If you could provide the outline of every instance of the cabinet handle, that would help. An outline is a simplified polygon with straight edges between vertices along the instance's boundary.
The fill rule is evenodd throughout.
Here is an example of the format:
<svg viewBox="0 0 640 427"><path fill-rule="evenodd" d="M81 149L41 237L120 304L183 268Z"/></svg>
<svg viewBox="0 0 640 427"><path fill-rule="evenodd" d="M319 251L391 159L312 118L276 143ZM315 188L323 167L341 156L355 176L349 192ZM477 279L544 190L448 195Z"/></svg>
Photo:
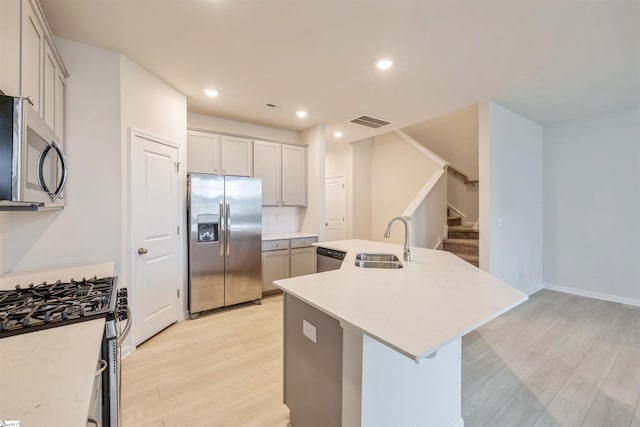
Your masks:
<svg viewBox="0 0 640 427"><path fill-rule="evenodd" d="M148 253L148 250L145 248L139 248L137 252L138 252L139 255L143 255Z"/></svg>
<svg viewBox="0 0 640 427"><path fill-rule="evenodd" d="M35 103L32 97L30 96L28 96L24 98L31 106L35 106Z"/></svg>

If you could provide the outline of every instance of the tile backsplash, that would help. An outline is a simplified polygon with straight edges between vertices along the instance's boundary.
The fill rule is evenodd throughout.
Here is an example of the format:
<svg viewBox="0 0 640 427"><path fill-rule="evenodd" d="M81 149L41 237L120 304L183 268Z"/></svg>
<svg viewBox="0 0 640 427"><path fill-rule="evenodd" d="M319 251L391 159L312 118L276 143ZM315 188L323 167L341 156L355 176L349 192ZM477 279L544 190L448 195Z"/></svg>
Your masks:
<svg viewBox="0 0 640 427"><path fill-rule="evenodd" d="M262 233L265 234L282 233L299 232L299 208L295 207L263 207L262 214Z"/></svg>

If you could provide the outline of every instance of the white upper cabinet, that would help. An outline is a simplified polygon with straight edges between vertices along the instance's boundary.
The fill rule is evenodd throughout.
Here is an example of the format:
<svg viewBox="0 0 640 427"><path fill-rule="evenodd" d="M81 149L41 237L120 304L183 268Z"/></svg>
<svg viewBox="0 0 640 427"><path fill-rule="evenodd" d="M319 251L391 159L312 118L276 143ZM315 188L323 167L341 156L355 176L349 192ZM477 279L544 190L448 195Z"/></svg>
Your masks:
<svg viewBox="0 0 640 427"><path fill-rule="evenodd" d="M68 75L37 0L3 0L0 5L0 88L7 95L28 98L33 108L44 120L49 127L54 131L60 143L64 137L65 83Z"/></svg>
<svg viewBox="0 0 640 427"><path fill-rule="evenodd" d="M194 173L203 173L220 174L219 163L219 154L220 136L215 134L207 133L203 132L189 131L187 141L187 171Z"/></svg>
<svg viewBox="0 0 640 427"><path fill-rule="evenodd" d="M34 109L42 115L42 102L43 93L42 88L44 64L44 49L45 45L44 30L44 26L34 5L27 0L23 10L22 35L23 44L21 49L22 79L21 96L29 99L32 104Z"/></svg>
<svg viewBox="0 0 640 427"><path fill-rule="evenodd" d="M250 139L213 134L213 133L189 130L188 132L187 145L187 171L191 173L203 173L220 174L242 176L252 176L253 168L253 141Z"/></svg>
<svg viewBox="0 0 640 427"><path fill-rule="evenodd" d="M282 144L282 169L281 206L306 206L306 170L307 162L306 147Z"/></svg>
<svg viewBox="0 0 640 427"><path fill-rule="evenodd" d="M55 99L56 91L56 62L48 43L45 43L44 48L44 64L43 87L42 110L41 115L52 130L55 126L55 109L56 103Z"/></svg>
<svg viewBox="0 0 640 427"><path fill-rule="evenodd" d="M55 120L54 131L60 140L62 140L64 135L64 117L66 93L66 81L65 77L60 70L57 70L55 80Z"/></svg>
<svg viewBox="0 0 640 427"><path fill-rule="evenodd" d="M250 139L228 136L221 136L221 159L220 166L223 174L241 176L252 176L253 168L253 141Z"/></svg>
<svg viewBox="0 0 640 427"><path fill-rule="evenodd" d="M15 96L20 96L20 45L21 36L20 32L21 28L21 5L19 1L8 1L2 0L0 3L0 88L6 95Z"/></svg>
<svg viewBox="0 0 640 427"><path fill-rule="evenodd" d="M262 190L263 206L278 206L280 202L281 163L281 150L282 144L255 140L254 143L254 177L262 178Z"/></svg>

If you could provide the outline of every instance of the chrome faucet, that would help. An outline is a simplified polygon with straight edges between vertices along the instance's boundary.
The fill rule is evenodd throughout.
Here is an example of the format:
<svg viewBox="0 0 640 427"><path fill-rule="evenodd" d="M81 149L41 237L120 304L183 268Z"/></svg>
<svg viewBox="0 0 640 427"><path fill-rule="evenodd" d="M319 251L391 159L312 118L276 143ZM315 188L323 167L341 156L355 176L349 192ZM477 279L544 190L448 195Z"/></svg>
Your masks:
<svg viewBox="0 0 640 427"><path fill-rule="evenodd" d="M409 226L407 218L402 216L398 216L390 220L387 227L384 237L389 239L392 225L396 221L402 221L405 227L405 237L403 258L406 262L411 260L410 254L409 237Z"/></svg>

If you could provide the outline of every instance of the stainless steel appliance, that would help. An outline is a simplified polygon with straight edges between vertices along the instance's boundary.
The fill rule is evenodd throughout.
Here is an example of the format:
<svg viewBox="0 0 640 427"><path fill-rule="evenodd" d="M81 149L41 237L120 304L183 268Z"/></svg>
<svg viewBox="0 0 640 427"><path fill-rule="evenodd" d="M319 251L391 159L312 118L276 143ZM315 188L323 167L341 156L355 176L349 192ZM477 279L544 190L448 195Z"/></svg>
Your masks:
<svg viewBox="0 0 640 427"><path fill-rule="evenodd" d="M339 269L345 257L346 253L341 251L319 247L316 250L316 256L317 272L321 272L335 270Z"/></svg>
<svg viewBox="0 0 640 427"><path fill-rule="evenodd" d="M199 312L249 301L260 299L262 295L261 274L262 196L262 183L260 178L253 178L204 174L190 174L188 178L189 260L189 310L192 317L196 317Z"/></svg>
<svg viewBox="0 0 640 427"><path fill-rule="evenodd" d="M44 208L61 208L64 204L63 192L67 177L67 165L58 137L31 106L22 98L0 95L0 210L38 210Z"/></svg>
<svg viewBox="0 0 640 427"><path fill-rule="evenodd" d="M89 424L107 427L116 427L118 423L119 393L119 349L130 328L131 322L126 288L119 289L116 295L116 277L99 278L95 277L76 281L33 284L26 286L17 285L13 290L0 290L0 338L101 318L106 320L102 343L100 367L96 373L93 402L88 419ZM120 332L120 321L129 319Z"/></svg>

